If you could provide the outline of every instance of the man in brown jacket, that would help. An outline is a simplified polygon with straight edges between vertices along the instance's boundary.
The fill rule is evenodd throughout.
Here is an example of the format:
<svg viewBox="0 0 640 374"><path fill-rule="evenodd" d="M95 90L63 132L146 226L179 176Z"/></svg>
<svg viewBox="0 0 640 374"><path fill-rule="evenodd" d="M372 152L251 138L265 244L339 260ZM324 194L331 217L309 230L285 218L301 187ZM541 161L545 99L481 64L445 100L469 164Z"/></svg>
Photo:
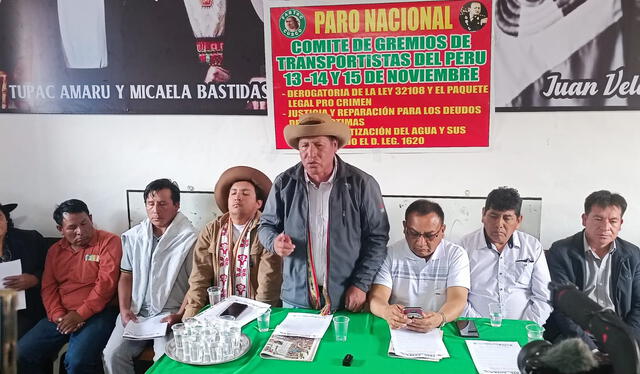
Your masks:
<svg viewBox="0 0 640 374"><path fill-rule="evenodd" d="M271 187L271 181L265 174L253 168L242 166L237 166L224 171L216 185L214 193L217 205L224 214L206 225L200 234L195 246L193 258L193 269L189 279L190 287L187 296L188 302L183 318L193 317L204 306L208 304L207 288L213 284L222 287L222 298L232 295L250 298L276 306L280 306L280 290L282 281L281 260L279 256L264 249L257 236L257 231L262 207Z"/></svg>

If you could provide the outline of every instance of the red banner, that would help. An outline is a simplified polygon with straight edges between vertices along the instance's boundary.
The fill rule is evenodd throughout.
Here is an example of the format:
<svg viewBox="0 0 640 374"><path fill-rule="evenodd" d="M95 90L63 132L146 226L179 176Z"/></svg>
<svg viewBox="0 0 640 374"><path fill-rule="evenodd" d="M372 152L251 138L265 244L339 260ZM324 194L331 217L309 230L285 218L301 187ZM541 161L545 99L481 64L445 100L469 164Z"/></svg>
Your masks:
<svg viewBox="0 0 640 374"><path fill-rule="evenodd" d="M322 111L349 125L352 133L351 148L488 147L490 115L491 0L472 1L464 0L340 5L275 7L270 9L271 39L271 65L276 141L277 149L288 148L283 136L284 126L296 123L300 115L312 111Z"/></svg>

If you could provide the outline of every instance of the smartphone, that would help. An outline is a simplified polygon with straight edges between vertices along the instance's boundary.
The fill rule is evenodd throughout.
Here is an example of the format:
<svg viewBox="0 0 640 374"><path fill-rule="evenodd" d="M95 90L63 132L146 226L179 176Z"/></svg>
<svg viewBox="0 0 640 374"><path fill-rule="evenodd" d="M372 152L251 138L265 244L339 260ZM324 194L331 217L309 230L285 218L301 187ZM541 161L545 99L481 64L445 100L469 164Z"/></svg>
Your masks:
<svg viewBox="0 0 640 374"><path fill-rule="evenodd" d="M408 318L412 319L414 318L419 319L423 318L423 309L420 307L404 307L403 312Z"/></svg>
<svg viewBox="0 0 640 374"><path fill-rule="evenodd" d="M230 305L219 315L222 316L231 316L237 319L242 312L248 307L246 306L248 305L240 303L234 302Z"/></svg>
<svg viewBox="0 0 640 374"><path fill-rule="evenodd" d="M474 321L470 320L457 320L456 323L457 326L461 337L470 337L475 338L479 337L479 334L476 326Z"/></svg>

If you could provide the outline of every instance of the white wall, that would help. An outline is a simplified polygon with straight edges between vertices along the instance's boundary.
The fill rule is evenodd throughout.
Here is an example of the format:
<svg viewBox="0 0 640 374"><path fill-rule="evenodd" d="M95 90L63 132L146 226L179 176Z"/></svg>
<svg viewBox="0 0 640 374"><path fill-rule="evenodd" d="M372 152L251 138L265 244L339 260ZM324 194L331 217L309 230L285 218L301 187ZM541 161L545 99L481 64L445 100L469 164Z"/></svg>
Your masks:
<svg viewBox="0 0 640 374"><path fill-rule="evenodd" d="M274 151L272 129L266 117L249 116L35 115L5 115L0 115L0 203L18 202L20 206L13 214L17 226L36 229L48 237L57 234L51 214L57 203L69 198L80 198L88 204L98 227L118 233L127 229L125 189L142 189L152 178L167 177L177 180L183 190L192 185L197 190L211 190L220 173L230 166L244 164L259 168L272 178L298 160L295 153ZM464 195L467 189L472 196L483 196L497 186L508 185L518 188L522 196L539 196L543 198L541 236L544 246L579 230L583 201L587 194L597 189L610 189L621 193L629 203L621 237L640 245L640 115L637 111L613 112L500 113L494 115L490 148L475 150L429 150L424 153L391 154L379 151L343 155L345 160L372 174L378 181L384 194L433 195Z"/></svg>

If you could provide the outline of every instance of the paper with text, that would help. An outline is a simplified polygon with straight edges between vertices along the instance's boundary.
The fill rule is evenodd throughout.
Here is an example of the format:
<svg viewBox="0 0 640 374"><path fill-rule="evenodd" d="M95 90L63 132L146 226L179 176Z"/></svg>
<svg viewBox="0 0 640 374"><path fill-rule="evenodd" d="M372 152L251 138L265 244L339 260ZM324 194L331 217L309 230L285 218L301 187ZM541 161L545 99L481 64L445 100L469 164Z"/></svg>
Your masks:
<svg viewBox="0 0 640 374"><path fill-rule="evenodd" d="M167 332L168 322L162 322L160 321L169 314L164 313L162 314L148 318L144 318L138 317L138 322L129 321L125 327L123 334L123 338L134 340L143 340L152 339L165 336Z"/></svg>
<svg viewBox="0 0 640 374"><path fill-rule="evenodd" d="M304 337L317 339L322 338L330 324L333 316L329 315L324 316L319 314L297 313L289 313L282 323L277 326L272 334L279 335Z"/></svg>
<svg viewBox="0 0 640 374"><path fill-rule="evenodd" d="M431 361L439 361L440 359L450 357L442 338L443 334L441 329L434 329L426 333L413 331L406 329L390 329L391 335L391 340L389 350L389 355L407 358L428 360Z"/></svg>
<svg viewBox="0 0 640 374"><path fill-rule="evenodd" d="M521 349L518 342L498 341L465 340L477 371L481 374L520 374L517 363L517 357Z"/></svg>
<svg viewBox="0 0 640 374"><path fill-rule="evenodd" d="M237 296L231 296L200 313L195 317L197 320L214 322L219 320L220 314L226 310L234 302L247 305L247 308L240 314L236 320L239 323L243 326L252 321L265 312L270 308L270 305L259 301Z"/></svg>
<svg viewBox="0 0 640 374"><path fill-rule="evenodd" d="M12 261L0 263L0 289L7 289L3 284L2 280L8 276L13 276L22 274L21 260L16 260ZM26 304L25 291L24 290L20 291L17 291L17 306L16 310L21 310L26 308Z"/></svg>

